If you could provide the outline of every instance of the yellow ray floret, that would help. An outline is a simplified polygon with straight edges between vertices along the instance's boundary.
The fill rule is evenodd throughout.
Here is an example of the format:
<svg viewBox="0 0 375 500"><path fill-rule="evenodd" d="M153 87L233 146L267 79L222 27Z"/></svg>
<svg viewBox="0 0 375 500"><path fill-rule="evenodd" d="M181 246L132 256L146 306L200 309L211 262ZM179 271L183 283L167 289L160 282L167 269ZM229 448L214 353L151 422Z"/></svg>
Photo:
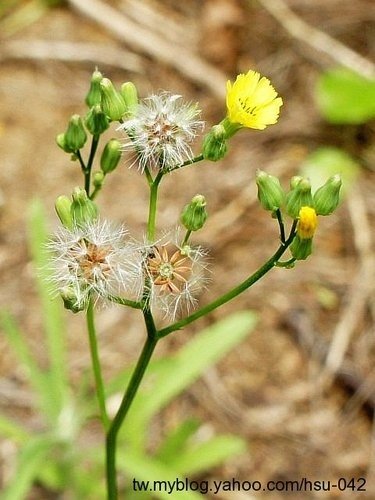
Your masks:
<svg viewBox="0 0 375 500"><path fill-rule="evenodd" d="M317 227L317 215L315 209L308 206L303 206L300 210L299 215L299 219L297 229L297 235L302 239L309 239L313 238L315 231Z"/></svg>
<svg viewBox="0 0 375 500"><path fill-rule="evenodd" d="M281 97L277 97L277 93L274 88L266 77L261 77L259 73L251 70L246 74L242 74L238 75L234 83L227 81L227 88L226 102L227 108L227 116L230 122L238 124L244 127L263 130L268 125L277 123L280 108L283 103Z"/></svg>

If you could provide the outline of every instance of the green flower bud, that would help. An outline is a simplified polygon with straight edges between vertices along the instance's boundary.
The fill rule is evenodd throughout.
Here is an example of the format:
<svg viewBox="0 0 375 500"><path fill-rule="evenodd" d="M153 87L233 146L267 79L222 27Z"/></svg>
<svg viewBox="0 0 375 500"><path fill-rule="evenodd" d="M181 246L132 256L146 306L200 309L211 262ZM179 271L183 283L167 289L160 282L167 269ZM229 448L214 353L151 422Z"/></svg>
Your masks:
<svg viewBox="0 0 375 500"><path fill-rule="evenodd" d="M89 111L86 116L85 120L85 124L90 133L94 136L98 136L102 134L109 126L109 121L107 117L101 108L100 104L95 104Z"/></svg>
<svg viewBox="0 0 375 500"><path fill-rule="evenodd" d="M212 127L211 131L205 136L203 141L202 150L203 157L207 160L213 161L217 161L221 159L226 155L227 151L226 136L224 126L220 124Z"/></svg>
<svg viewBox="0 0 375 500"><path fill-rule="evenodd" d="M306 178L293 178L291 182L294 186L290 192L286 196L286 210L289 216L290 216L294 219L298 218L300 210L303 206L313 206L313 201L311 191L311 185L310 181Z"/></svg>
<svg viewBox="0 0 375 500"><path fill-rule="evenodd" d="M136 109L138 104L138 95L137 90L135 86L132 82L126 82L121 85L120 92L126 106L126 113L125 113L128 118L134 115Z"/></svg>
<svg viewBox="0 0 375 500"><path fill-rule="evenodd" d="M117 166L120 160L121 156L121 143L116 139L111 139L106 145L101 156L100 161L100 165L103 172L107 174L113 171Z"/></svg>
<svg viewBox="0 0 375 500"><path fill-rule="evenodd" d="M258 187L258 198L261 204L264 209L272 212L280 208L284 201L285 195L278 178L258 169L256 176L256 183Z"/></svg>
<svg viewBox="0 0 375 500"><path fill-rule="evenodd" d="M314 206L318 215L322 215L325 216L331 214L337 207L339 203L340 197L340 190L342 185L342 181L340 175L334 175L327 180L326 183L317 190L314 195Z"/></svg>
<svg viewBox="0 0 375 500"><path fill-rule="evenodd" d="M206 220L208 215L206 209L206 201L203 195L195 195L189 204L185 206L181 214L181 221L187 230L192 231L196 231L202 228Z"/></svg>
<svg viewBox="0 0 375 500"><path fill-rule="evenodd" d="M90 84L90 88L86 96L85 101L88 107L92 107L96 105L101 103L101 95L100 82L102 81L103 77L102 73L96 69L92 75Z"/></svg>
<svg viewBox="0 0 375 500"><path fill-rule="evenodd" d="M296 188L301 180L303 180L303 177L299 176L295 175L297 176L293 176L290 181L290 189L292 190Z"/></svg>
<svg viewBox="0 0 375 500"><path fill-rule="evenodd" d="M80 150L84 145L87 139L87 135L84 128L81 117L77 114L71 116L71 118L69 122L67 130L65 134L65 146L69 152L74 152Z"/></svg>
<svg viewBox="0 0 375 500"><path fill-rule="evenodd" d="M64 227L71 229L73 224L73 221L71 211L71 207L72 201L66 196L62 195L57 198L55 202L55 209L58 216L60 220Z"/></svg>
<svg viewBox="0 0 375 500"><path fill-rule="evenodd" d="M117 92L110 79L106 78L103 78L100 83L101 93L101 104L103 112L108 116L111 121L117 121L121 119L124 115L127 109L124 101L120 93Z"/></svg>
<svg viewBox="0 0 375 500"><path fill-rule="evenodd" d="M86 308L86 304L80 303L77 299L77 297L75 291L70 287L65 287L60 291L60 295L63 301L65 309L72 311L73 313L77 313L82 311Z"/></svg>
<svg viewBox="0 0 375 500"><path fill-rule="evenodd" d="M67 147L66 142L65 133L61 133L56 136L56 142L58 146L66 152L69 153L73 152Z"/></svg>
<svg viewBox="0 0 375 500"><path fill-rule="evenodd" d="M98 209L94 202L88 198L87 194L85 190L78 187L76 187L73 192L72 195L71 213L74 224L78 226L88 222L95 220L98 216Z"/></svg>
<svg viewBox="0 0 375 500"><path fill-rule="evenodd" d="M312 252L312 238L309 239L301 238L297 234L294 239L291 245L290 246L290 250L293 257L297 260L305 260Z"/></svg>
<svg viewBox="0 0 375 500"><path fill-rule="evenodd" d="M94 173L93 178L93 184L95 188L101 188L104 181L105 175L102 171L98 171Z"/></svg>

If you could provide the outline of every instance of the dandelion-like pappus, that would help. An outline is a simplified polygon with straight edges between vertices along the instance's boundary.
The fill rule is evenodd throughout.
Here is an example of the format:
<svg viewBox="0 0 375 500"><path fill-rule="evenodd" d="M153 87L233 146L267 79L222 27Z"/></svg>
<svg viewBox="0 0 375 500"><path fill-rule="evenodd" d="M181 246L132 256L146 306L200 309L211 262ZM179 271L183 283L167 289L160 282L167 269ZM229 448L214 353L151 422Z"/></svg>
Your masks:
<svg viewBox="0 0 375 500"><path fill-rule="evenodd" d="M55 255L52 262L53 270L52 280L57 292L69 293L71 297L75 298L73 305L76 310L87 308L88 301L92 296L95 300L99 298L108 299L110 295L132 292L140 272L135 259L132 258L132 250L125 240L126 232L124 228L116 226L106 221L95 220L69 229L62 227L57 233L54 240L48 245Z"/></svg>
<svg viewBox="0 0 375 500"><path fill-rule="evenodd" d="M130 141L124 144L124 150L136 150L139 167L142 172L148 167L167 171L187 160L192 159L193 155L190 144L203 127L203 122L198 119L200 112L195 104L182 102L181 96L165 92L158 94L152 95L139 103L132 117L124 122L120 127L129 135Z"/></svg>
<svg viewBox="0 0 375 500"><path fill-rule="evenodd" d="M202 289L206 281L204 274L205 267L204 258L204 252L200 247L194 248L187 246L181 248L177 245L170 242L162 244L156 244L148 249L145 261L145 268L148 284L150 296L150 302L153 309L158 309L164 312L165 316L173 318L184 312L189 312L195 305L197 300L196 296Z"/></svg>

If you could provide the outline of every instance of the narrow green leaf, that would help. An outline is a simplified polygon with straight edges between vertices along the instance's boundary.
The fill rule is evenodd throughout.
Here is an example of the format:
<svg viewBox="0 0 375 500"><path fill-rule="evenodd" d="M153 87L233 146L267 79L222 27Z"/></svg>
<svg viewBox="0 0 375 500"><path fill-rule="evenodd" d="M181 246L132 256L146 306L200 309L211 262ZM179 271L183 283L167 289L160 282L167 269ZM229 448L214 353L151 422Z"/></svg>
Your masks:
<svg viewBox="0 0 375 500"><path fill-rule="evenodd" d="M198 420L190 418L184 421L173 430L163 441L156 455L159 460L166 463L170 463L174 458L182 453L189 439L198 429L200 424Z"/></svg>
<svg viewBox="0 0 375 500"><path fill-rule="evenodd" d="M37 271L37 288L41 303L46 344L48 349L50 374L49 373L50 386L50 390L53 395L56 419L60 413L68 394L68 386L66 368L66 357L65 334L62 318L62 308L60 303L55 299L51 299L52 295L50 286L48 282L49 272L48 268L49 264L49 260L45 245L48 238L44 213L40 202L34 201L30 208L29 233L29 243L35 267Z"/></svg>
<svg viewBox="0 0 375 500"><path fill-rule="evenodd" d="M11 439L17 443L23 443L27 441L30 437L29 433L22 427L14 422L14 420L11 420L3 415L0 415L0 436Z"/></svg>
<svg viewBox="0 0 375 500"><path fill-rule="evenodd" d="M174 457L173 462L173 468L178 471L178 475L195 475L206 471L221 464L226 460L245 451L246 447L245 442L241 439L235 436L225 435L219 435L201 444L194 446L187 450L183 450L180 454Z"/></svg>
<svg viewBox="0 0 375 500"><path fill-rule="evenodd" d="M177 479L184 482L184 479L180 478L176 470L148 457L134 452L134 450L129 449L125 452L119 450L117 462L120 469L126 471L129 486L128 489L134 492L136 488L141 486L134 481L141 481L148 482L148 486L149 498L153 497L163 500L169 500L172 498L177 498L180 500L202 500L204 497L197 492L185 489L181 491L171 490Z"/></svg>
<svg viewBox="0 0 375 500"><path fill-rule="evenodd" d="M31 439L23 448L20 453L18 465L14 479L5 490L2 494L2 500L24 500L34 481L38 474L40 469L43 465L43 463L54 442L52 438L48 436L38 436L38 437Z"/></svg>
<svg viewBox="0 0 375 500"><path fill-rule="evenodd" d="M49 384L48 375L41 371L31 353L26 341L25 337L19 329L14 320L8 312L0 311L0 324L8 341L19 360L27 372L31 385L39 397L39 402L42 409L43 413L47 418L51 418L55 411L49 388Z"/></svg>

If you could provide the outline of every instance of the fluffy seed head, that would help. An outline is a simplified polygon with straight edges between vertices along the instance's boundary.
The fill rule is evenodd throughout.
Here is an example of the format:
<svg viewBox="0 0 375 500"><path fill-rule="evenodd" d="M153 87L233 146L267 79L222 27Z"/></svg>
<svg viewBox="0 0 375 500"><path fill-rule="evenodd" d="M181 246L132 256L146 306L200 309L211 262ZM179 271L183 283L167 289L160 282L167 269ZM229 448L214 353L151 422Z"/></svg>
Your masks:
<svg viewBox="0 0 375 500"><path fill-rule="evenodd" d="M164 92L159 94L150 96L139 103L132 117L124 122L119 128L123 130L128 134L130 141L124 144L124 150L135 150L140 169L142 173L146 167L167 171L189 159L194 158L190 145L197 134L203 127L203 122L198 119L200 112L195 104L182 102L180 96Z"/></svg>

